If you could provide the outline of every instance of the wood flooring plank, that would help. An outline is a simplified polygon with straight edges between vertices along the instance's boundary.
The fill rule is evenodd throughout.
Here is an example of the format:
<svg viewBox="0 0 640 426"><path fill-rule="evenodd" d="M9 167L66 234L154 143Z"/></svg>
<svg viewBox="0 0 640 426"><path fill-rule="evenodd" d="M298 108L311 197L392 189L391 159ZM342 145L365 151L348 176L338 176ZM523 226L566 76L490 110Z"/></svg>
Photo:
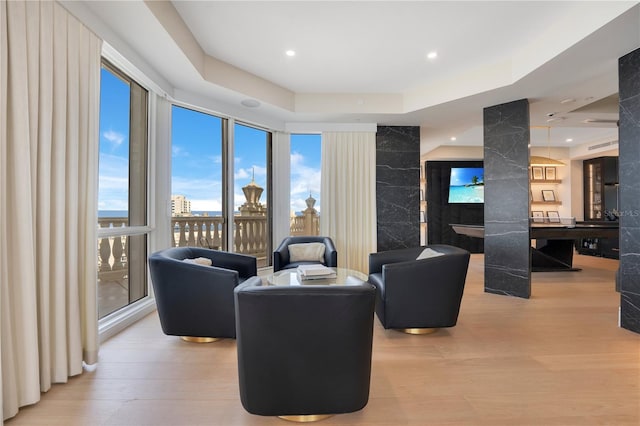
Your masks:
<svg viewBox="0 0 640 426"><path fill-rule="evenodd" d="M572 426L595 425L636 426L640 424L640 336L617 326L620 295L614 291L615 260L576 255L574 262L581 272L535 273L532 277L532 298L527 300L485 293L483 255L472 254L458 325L427 336L416 336L385 329L375 320L370 398L366 407L358 412L334 416L317 424L324 426L347 425L359 426L438 425L474 426L555 425ZM23 409L6 425L89 426L153 425L192 426L286 425L292 424L276 418L250 415L240 405L237 375L236 343L233 339L207 344L191 344L162 333L157 315L153 313L101 345L97 368L43 393L41 403Z"/></svg>

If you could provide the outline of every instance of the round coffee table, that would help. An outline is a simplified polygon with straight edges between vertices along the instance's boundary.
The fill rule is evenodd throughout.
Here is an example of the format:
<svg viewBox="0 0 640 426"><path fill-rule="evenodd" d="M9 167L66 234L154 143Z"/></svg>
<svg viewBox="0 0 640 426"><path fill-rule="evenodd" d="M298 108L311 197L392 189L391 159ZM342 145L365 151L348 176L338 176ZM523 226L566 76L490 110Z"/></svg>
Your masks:
<svg viewBox="0 0 640 426"><path fill-rule="evenodd" d="M360 285L367 281L368 276L358 271L344 268L336 268L332 268L336 272L336 276L332 278L314 279L310 279L302 280L298 275L296 269L287 269L275 272L267 277L267 285L279 286L300 285Z"/></svg>

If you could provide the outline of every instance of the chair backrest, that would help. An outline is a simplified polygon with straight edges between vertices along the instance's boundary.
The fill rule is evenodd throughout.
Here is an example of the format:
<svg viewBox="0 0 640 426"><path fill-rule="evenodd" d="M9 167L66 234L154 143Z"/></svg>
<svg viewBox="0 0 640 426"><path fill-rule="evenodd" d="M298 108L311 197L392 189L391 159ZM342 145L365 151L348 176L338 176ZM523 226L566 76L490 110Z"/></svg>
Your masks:
<svg viewBox="0 0 640 426"><path fill-rule="evenodd" d="M260 287L241 285L235 289L238 368L241 401L246 410L252 414L273 415L335 414L356 411L367 405L369 391L375 291L372 285L364 283L360 285L337 286L268 286Z"/></svg>
<svg viewBox="0 0 640 426"><path fill-rule="evenodd" d="M234 289L238 284L246 280L256 281L250 277L257 278L257 261L254 257L195 247L172 247L152 254L149 258L149 268L160 322L164 333L170 335L201 337L235 337L235 328ZM183 259L192 259L202 257L211 259L213 267L184 262Z"/></svg>
<svg viewBox="0 0 640 426"><path fill-rule="evenodd" d="M453 327L457 322L464 290L470 255L468 251L457 247L445 245L432 245L428 247L443 255L419 260L415 260L426 247L409 248L371 254L369 258L369 280L375 283L378 279L382 281L384 291L379 292L380 301L377 312L381 321L386 328L435 327Z"/></svg>
<svg viewBox="0 0 640 426"><path fill-rule="evenodd" d="M292 244L311 243L322 243L325 245L324 260L324 264L329 267L337 267L337 251L331 238L326 236L291 236L285 238L274 251L273 256L273 271L276 272L286 267L290 262L290 257L288 249L288 246Z"/></svg>

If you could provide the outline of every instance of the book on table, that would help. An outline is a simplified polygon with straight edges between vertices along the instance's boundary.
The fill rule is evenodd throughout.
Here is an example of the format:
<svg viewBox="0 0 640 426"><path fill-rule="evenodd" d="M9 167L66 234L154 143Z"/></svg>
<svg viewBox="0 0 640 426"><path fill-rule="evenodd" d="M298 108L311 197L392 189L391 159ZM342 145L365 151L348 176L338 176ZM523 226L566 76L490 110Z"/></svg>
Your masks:
<svg viewBox="0 0 640 426"><path fill-rule="evenodd" d="M336 277L336 272L332 269L320 264L314 264L310 265L301 265L297 267L297 272L300 277L304 280L311 279L327 279Z"/></svg>

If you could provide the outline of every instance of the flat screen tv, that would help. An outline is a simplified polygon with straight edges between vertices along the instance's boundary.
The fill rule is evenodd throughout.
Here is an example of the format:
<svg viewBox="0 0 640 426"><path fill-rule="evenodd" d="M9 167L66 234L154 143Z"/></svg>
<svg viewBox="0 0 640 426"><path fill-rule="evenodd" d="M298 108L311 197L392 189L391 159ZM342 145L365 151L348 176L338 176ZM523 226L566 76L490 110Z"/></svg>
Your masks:
<svg viewBox="0 0 640 426"><path fill-rule="evenodd" d="M484 203L484 181L483 168L461 167L463 168L451 168L451 172L448 201L450 203Z"/></svg>

